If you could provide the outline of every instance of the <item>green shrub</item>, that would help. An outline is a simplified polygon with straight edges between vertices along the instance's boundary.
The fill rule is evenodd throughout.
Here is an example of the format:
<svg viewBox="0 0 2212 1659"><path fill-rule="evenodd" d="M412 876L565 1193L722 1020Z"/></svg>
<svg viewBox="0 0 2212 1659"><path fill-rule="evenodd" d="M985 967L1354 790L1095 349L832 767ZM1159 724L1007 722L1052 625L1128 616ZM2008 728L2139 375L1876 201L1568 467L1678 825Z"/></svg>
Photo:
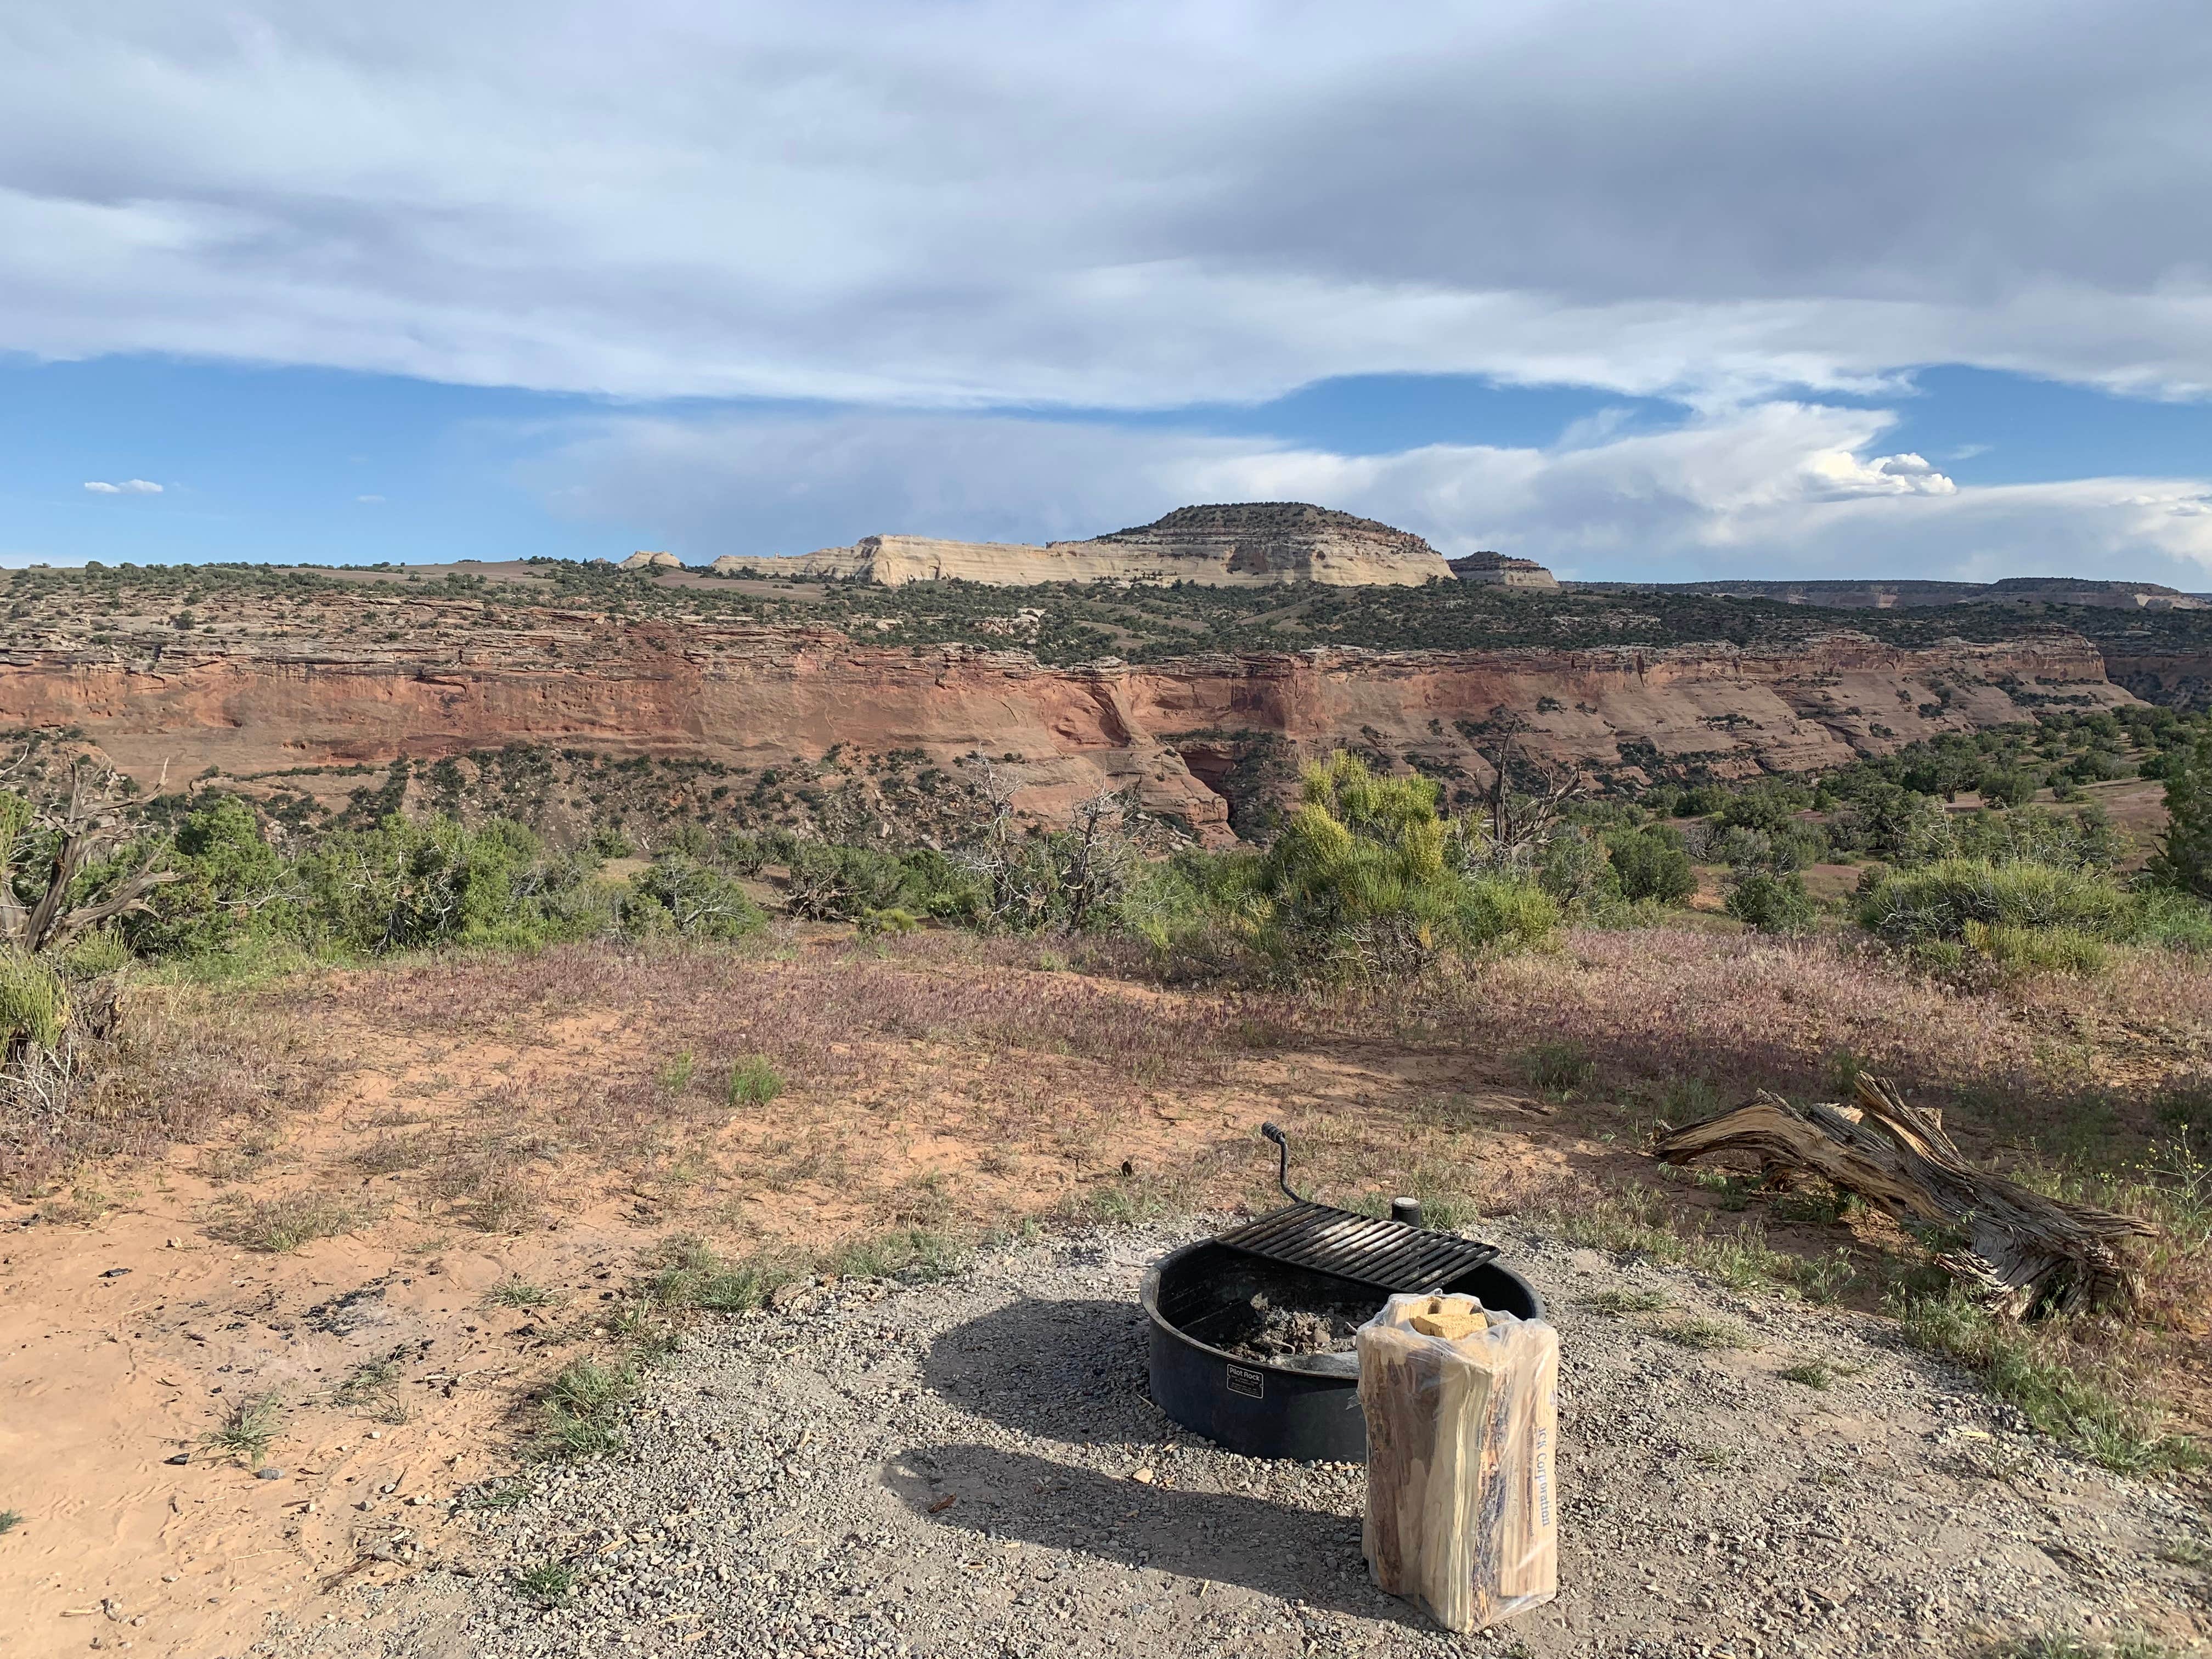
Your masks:
<svg viewBox="0 0 2212 1659"><path fill-rule="evenodd" d="M945 854L928 848L898 855L875 849L819 842L797 842L788 850L787 906L793 915L810 919L863 921L898 912L911 916L972 921L981 919L982 908L977 881Z"/></svg>
<svg viewBox="0 0 2212 1659"><path fill-rule="evenodd" d="M266 842L252 808L236 796L223 795L187 814L178 828L167 866L179 878L155 889L147 896L150 909L127 918L124 925L131 945L148 955L187 957L236 947L248 938L295 930L299 921L296 899L287 894L287 860Z"/></svg>
<svg viewBox="0 0 2212 1659"><path fill-rule="evenodd" d="M337 832L299 863L298 871L313 923L331 939L344 947L374 953L450 943L528 945L544 938L543 927L518 899L539 854L538 839L521 825L498 819L475 829L439 814L418 821L393 814L373 830Z"/></svg>
<svg viewBox="0 0 2212 1659"><path fill-rule="evenodd" d="M1793 872L1780 874L1755 869L1740 875L1731 884L1724 902L1729 912L1758 932L1798 934L1810 929L1817 915L1817 908L1805 888L1802 875Z"/></svg>
<svg viewBox="0 0 2212 1659"><path fill-rule="evenodd" d="M1764 783L1751 786L1729 797L1720 809L1720 821L1723 828L1741 828L1772 836L1794 825L1796 812L1806 802L1806 793L1782 784Z"/></svg>
<svg viewBox="0 0 2212 1659"><path fill-rule="evenodd" d="M2152 879L2203 899L2212 900L2212 731L2199 734L2191 749L2168 750L2162 768L2168 823L2148 868Z"/></svg>
<svg viewBox="0 0 2212 1659"><path fill-rule="evenodd" d="M872 911L896 906L903 895L907 872L896 856L869 849L807 842L794 848L789 859L787 907L792 915L806 919L854 921Z"/></svg>
<svg viewBox="0 0 2212 1659"><path fill-rule="evenodd" d="M732 873L740 876L757 876L768 862L767 849L758 837L734 831L725 837L717 853L720 864Z"/></svg>
<svg viewBox="0 0 2212 1659"><path fill-rule="evenodd" d="M1458 942L1466 946L1513 951L1534 948L1547 941L1562 921L1560 905L1536 883L1509 876L1478 876L1465 879L1466 892L1459 913Z"/></svg>
<svg viewBox="0 0 2212 1659"><path fill-rule="evenodd" d="M2100 807L2092 806L2077 814L2063 814L2042 806L2021 806L2007 811L1976 811L1954 822L1958 855L1996 863L2031 862L2070 868L2086 866L2111 870L2124 850L2122 840Z"/></svg>
<svg viewBox="0 0 2212 1659"><path fill-rule="evenodd" d="M2212 955L2212 906L2179 889L2147 884L2134 891L2129 942Z"/></svg>
<svg viewBox="0 0 2212 1659"><path fill-rule="evenodd" d="M119 971L135 959L129 944L113 926L101 926L80 935L58 953L64 971L76 978L89 978Z"/></svg>
<svg viewBox="0 0 2212 1659"><path fill-rule="evenodd" d="M1961 942L1967 950L1983 957L2004 973L2019 975L2056 972L2087 977L2102 972L2106 961L2106 945L2097 936L2073 927L2017 927L1971 921L1965 923Z"/></svg>
<svg viewBox="0 0 2212 1659"><path fill-rule="evenodd" d="M1212 853L1190 848L1165 860L1139 866L1128 886L1118 896L1103 919L1111 925L1146 940L1157 950L1194 958L1212 958L1221 966L1255 935L1266 902L1260 891L1261 856L1246 851Z"/></svg>
<svg viewBox="0 0 2212 1659"><path fill-rule="evenodd" d="M758 932L766 926L766 915L748 896L736 879L682 854L662 857L633 882L634 893L666 913L670 927L685 937L730 941ZM625 921L635 926L637 919L634 911L625 911ZM641 931L653 931L649 922Z"/></svg>
<svg viewBox="0 0 2212 1659"><path fill-rule="evenodd" d="M2039 786L2039 781L2034 774L2015 768L1992 768L1983 774L1978 781L1978 792L1985 803L2000 807L2020 807L2031 800Z"/></svg>
<svg viewBox="0 0 2212 1659"><path fill-rule="evenodd" d="M1601 841L1578 826L1569 825L1547 836L1536 859L1534 874L1535 884L1563 910L1581 914L1612 907L1622 897L1620 881Z"/></svg>
<svg viewBox="0 0 2212 1659"><path fill-rule="evenodd" d="M2120 935L2131 917L2130 896L2094 872L2019 861L1996 865L1982 860L1948 859L1920 868L1894 872L1860 899L1856 915L1861 925L1893 944L1917 945L1936 940L1966 941L1966 923L2008 930L2061 928L2105 939Z"/></svg>
<svg viewBox="0 0 2212 1659"><path fill-rule="evenodd" d="M733 1108L742 1105L765 1105L779 1097L786 1087L783 1078L764 1057L755 1055L744 1060L732 1068L726 1091L730 1105Z"/></svg>
<svg viewBox="0 0 2212 1659"><path fill-rule="evenodd" d="M9 1058L28 1050L52 1051L58 1045L68 1015L67 991L58 974L45 961L11 948L0 949L0 1038Z"/></svg>
<svg viewBox="0 0 2212 1659"><path fill-rule="evenodd" d="M1607 838L1607 847L1623 898L1632 902L1649 900L1668 905L1682 903L1696 892L1696 877L1680 832L1670 825L1658 824L1638 830L1616 831Z"/></svg>
<svg viewBox="0 0 2212 1659"><path fill-rule="evenodd" d="M1831 844L1839 851L1864 853L1894 865L1912 866L1956 854L1956 826L1940 799L1885 782L1871 782L1860 787L1828 827Z"/></svg>
<svg viewBox="0 0 2212 1659"><path fill-rule="evenodd" d="M1532 881L1508 876L1461 877L1445 857L1445 825L1437 811L1437 785L1429 778L1376 778L1356 756L1339 753L1306 769L1300 803L1255 873L1255 890L1266 901L1257 933L1262 950L1295 970L1334 976L1390 978L1417 972L1443 951L1480 947L1518 948L1540 940L1558 925L1559 904Z"/></svg>

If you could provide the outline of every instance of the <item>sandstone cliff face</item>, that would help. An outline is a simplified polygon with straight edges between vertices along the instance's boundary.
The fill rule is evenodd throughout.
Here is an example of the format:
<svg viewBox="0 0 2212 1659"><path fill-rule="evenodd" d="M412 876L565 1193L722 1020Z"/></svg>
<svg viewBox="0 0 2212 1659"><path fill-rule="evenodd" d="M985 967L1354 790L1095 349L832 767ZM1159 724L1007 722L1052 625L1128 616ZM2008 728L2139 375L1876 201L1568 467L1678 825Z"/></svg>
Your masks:
<svg viewBox="0 0 2212 1659"><path fill-rule="evenodd" d="M1551 570L1531 560L1504 556L1495 552L1479 552L1449 561L1449 568L1455 578L1462 582L1550 592L1558 592L1561 586Z"/></svg>
<svg viewBox="0 0 2212 1659"><path fill-rule="evenodd" d="M1156 665L1046 669L1024 652L868 647L832 629L625 622L597 613L542 611L530 626L490 624L475 608L454 605L451 639L378 650L264 638L221 647L198 642L11 651L0 659L0 720L15 726L78 727L146 787L176 787L212 765L232 775L447 757L515 744L714 760L749 769L817 762L837 745L864 754L918 750L945 766L976 750L1008 761L1027 809L1051 820L1103 783L1126 787L1210 843L1231 840L1228 806L1216 783L1255 743L1277 743L1291 759L1348 744L1378 750L1472 788L1487 780L1480 739L1501 716L1525 723L1531 748L1561 765L1608 769L1626 778L1688 764L1723 777L1832 765L1924 735L2029 719L2038 698L2099 707L2130 702L2085 640L2049 635L2014 644L1901 650L1843 633L1788 653L1728 649L1381 653L1341 650L1188 659Z"/></svg>
<svg viewBox="0 0 2212 1659"><path fill-rule="evenodd" d="M2101 652L2110 679L2141 701L2197 712L2212 707L2212 655L2200 651L2167 651L2107 647Z"/></svg>
<svg viewBox="0 0 2212 1659"><path fill-rule="evenodd" d="M1417 585L1452 574L1441 556L1419 538L1379 523L1304 503L1255 503L1183 507L1153 523L1087 540L1043 545L964 543L899 535L869 536L848 548L831 549L793 558L719 558L712 567L719 574L858 579L893 586L916 580L954 579L1003 586L1101 580L1161 582L1182 580L1212 586L1262 586L1303 581L1337 585Z"/></svg>

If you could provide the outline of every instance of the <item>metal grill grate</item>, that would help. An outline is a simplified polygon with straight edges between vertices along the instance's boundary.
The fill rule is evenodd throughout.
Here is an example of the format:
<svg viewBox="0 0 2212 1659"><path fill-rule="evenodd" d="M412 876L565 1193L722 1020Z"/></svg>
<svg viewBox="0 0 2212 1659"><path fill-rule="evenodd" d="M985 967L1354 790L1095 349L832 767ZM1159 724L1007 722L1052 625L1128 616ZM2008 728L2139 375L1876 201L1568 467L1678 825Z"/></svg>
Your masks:
<svg viewBox="0 0 2212 1659"><path fill-rule="evenodd" d="M1394 1293L1430 1291L1497 1258L1498 1247L1388 1220L1376 1219L1303 1200L1220 1236L1218 1242L1249 1254L1332 1274Z"/></svg>

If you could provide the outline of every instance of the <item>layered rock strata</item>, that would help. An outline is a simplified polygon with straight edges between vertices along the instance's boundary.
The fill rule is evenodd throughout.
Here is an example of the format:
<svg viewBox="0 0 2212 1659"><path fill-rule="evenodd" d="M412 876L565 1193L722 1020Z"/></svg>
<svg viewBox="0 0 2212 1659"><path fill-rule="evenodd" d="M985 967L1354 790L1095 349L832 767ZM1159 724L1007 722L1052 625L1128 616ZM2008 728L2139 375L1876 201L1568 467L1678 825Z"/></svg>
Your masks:
<svg viewBox="0 0 2212 1659"><path fill-rule="evenodd" d="M264 638L224 647L195 639L9 651L0 661L0 721L15 727L78 728L147 787L173 787L212 766L233 775L441 757L517 744L705 759L749 768L819 763L827 754L917 751L947 767L977 750L1006 760L1025 808L1050 821L1104 783L1127 787L1211 843L1230 839L1228 805L1215 784L1255 743L1273 744L1290 759L1355 744L1477 786L1486 780L1485 737L1505 721L1523 726L1528 749L1556 763L1632 778L1688 767L1720 778L1831 766L1925 735L2027 720L2039 706L2103 707L2130 702L2086 640L2059 634L1998 645L1903 650L1843 632L1787 652L1703 648L1382 653L1347 649L1194 657L1158 665L1046 668L1025 653L952 646L913 649L864 645L832 629L623 621L598 613L539 611L526 628L455 604L447 641L378 649Z"/></svg>
<svg viewBox="0 0 2212 1659"><path fill-rule="evenodd" d="M1449 569L1457 580L1468 583L1550 592L1560 592L1560 584L1549 569L1533 561L1486 551L1475 553L1448 562Z"/></svg>
<svg viewBox="0 0 2212 1659"><path fill-rule="evenodd" d="M1006 586L1103 580L1162 583L1181 580L1211 586L1260 586L1307 581L1340 586L1420 584L1452 574L1440 555L1420 538L1375 521L1304 503L1253 503L1182 507L1155 522L1087 540L1042 545L960 542L901 535L868 536L853 545L787 558L719 557L712 567L719 574L861 580L893 586L910 581L954 579Z"/></svg>

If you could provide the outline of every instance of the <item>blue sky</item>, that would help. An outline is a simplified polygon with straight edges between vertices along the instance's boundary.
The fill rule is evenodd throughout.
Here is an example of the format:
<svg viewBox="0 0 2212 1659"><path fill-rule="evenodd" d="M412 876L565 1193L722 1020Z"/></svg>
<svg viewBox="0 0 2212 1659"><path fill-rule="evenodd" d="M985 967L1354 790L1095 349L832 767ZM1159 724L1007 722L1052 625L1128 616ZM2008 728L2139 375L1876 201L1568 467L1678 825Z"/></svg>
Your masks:
<svg viewBox="0 0 2212 1659"><path fill-rule="evenodd" d="M392 4L368 14L317 0L198 8L122 0L93 17L56 8L0 14L0 561L397 559L802 551L884 530L1024 541L1097 533L1194 500L1307 498L1407 525L1450 552L1499 546L1583 576L2098 574L2212 588L2212 13L2178 0L1863 6L1846 16L1586 0L1397 7L1382 21L1284 0L1043 10L989 0L788 9Z"/></svg>

